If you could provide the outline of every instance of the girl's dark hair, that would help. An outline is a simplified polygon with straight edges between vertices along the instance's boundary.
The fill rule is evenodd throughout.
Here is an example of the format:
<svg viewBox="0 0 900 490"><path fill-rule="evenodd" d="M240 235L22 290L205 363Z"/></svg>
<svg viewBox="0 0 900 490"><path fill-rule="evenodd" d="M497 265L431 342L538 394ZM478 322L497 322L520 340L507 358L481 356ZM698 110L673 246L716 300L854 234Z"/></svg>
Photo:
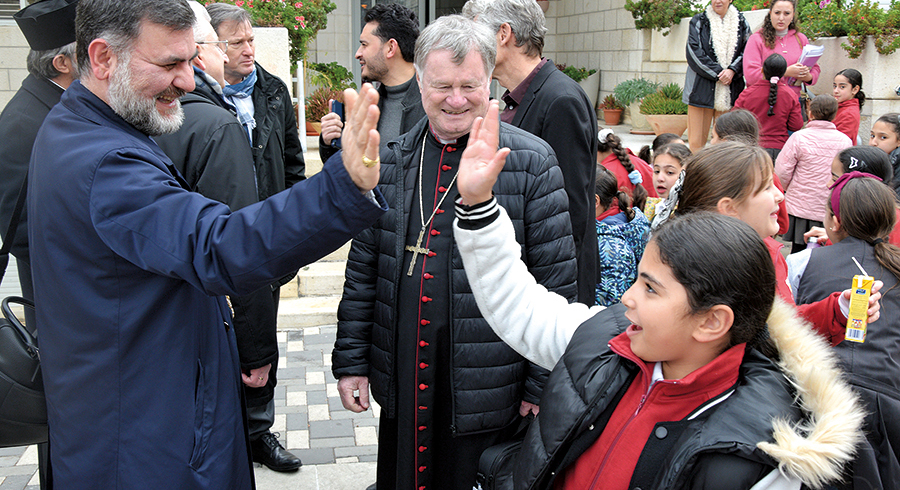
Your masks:
<svg viewBox="0 0 900 490"><path fill-rule="evenodd" d="M893 177L893 170L890 161L889 155L879 148L872 146L853 146L843 150L838 153L837 157L841 163L844 173L852 171L858 171L871 174L881 178L884 183L890 185Z"/></svg>
<svg viewBox="0 0 900 490"><path fill-rule="evenodd" d="M773 49L776 36L776 32L770 18L771 11L776 3L783 2L790 3L793 7L794 16L791 23L789 24L788 29L793 29L800 33L797 6L797 0L774 0L770 6L770 13L765 16L763 23L759 31L767 48Z"/></svg>
<svg viewBox="0 0 900 490"><path fill-rule="evenodd" d="M717 211L718 202L724 198L730 198L739 203L765 189L773 170L771 159L761 147L748 145L738 142L726 142L716 145L705 147L692 156L686 164L688 169L685 173L682 192L677 205L677 214L687 214L698 211Z"/></svg>
<svg viewBox="0 0 900 490"><path fill-rule="evenodd" d="M734 218L714 213L700 212L677 217L668 221L655 232L652 239L659 251L660 261L671 269L674 277L686 290L691 314L700 314L719 304L728 305L734 313L734 322L731 328L729 347L743 343L774 359L778 354L766 331L766 322L774 301L776 280L774 266L764 242L750 226Z"/></svg>
<svg viewBox="0 0 900 490"><path fill-rule="evenodd" d="M681 143L669 143L654 151L654 158L659 155L669 155L678 161L684 168L685 163L692 155L689 147Z"/></svg>
<svg viewBox="0 0 900 490"><path fill-rule="evenodd" d="M900 113L886 113L877 119L875 122L882 122L891 126L893 132L900 137Z"/></svg>
<svg viewBox="0 0 900 490"><path fill-rule="evenodd" d="M630 206L630 200L624 192L618 189L617 176L603 166L598 164L597 167L597 175L595 181L595 193L599 198L600 204L608 209L615 198L618 200L618 209L625 214L629 222L634 218L634 211Z"/></svg>
<svg viewBox="0 0 900 490"><path fill-rule="evenodd" d="M635 168L626 149L622 145L621 139L617 135L610 133L605 140L599 142L598 151L603 152L612 151L623 166L628 174L636 169ZM633 205L640 209L644 209L648 193L642 184L635 184L632 197L633 201Z"/></svg>
<svg viewBox="0 0 900 490"><path fill-rule="evenodd" d="M840 192L840 226L849 235L873 244L875 257L878 263L900 280L900 248L888 242L888 237L896 223L896 195L891 188L873 178L859 177L847 181ZM828 204L829 212L833 212L830 198Z"/></svg>
<svg viewBox="0 0 900 490"><path fill-rule="evenodd" d="M773 83L772 78L776 77L780 78L784 76L787 67L787 63L784 57L778 53L774 53L767 57L763 64L763 74L765 79L769 81L770 85L768 101L769 105L769 109L767 115L774 116L774 107L777 102L778 87L777 82Z"/></svg>
<svg viewBox="0 0 900 490"><path fill-rule="evenodd" d="M681 140L681 137L672 133L664 133L655 137L651 145L644 145L640 150L638 154L639 158L650 164L652 164L653 155L655 155L658 149L674 141Z"/></svg>
<svg viewBox="0 0 900 490"><path fill-rule="evenodd" d="M830 95L823 94L821 95L815 96L809 104L809 111L812 118L816 120L827 121L831 121L835 118L838 107L837 99Z"/></svg>
<svg viewBox="0 0 900 490"><path fill-rule="evenodd" d="M862 89L863 78L861 73L857 69L848 68L838 72L835 76L840 75L845 77L851 85L851 87L859 87L860 89L854 97L859 100L859 105L861 109L864 104L866 97Z"/></svg>
<svg viewBox="0 0 900 490"><path fill-rule="evenodd" d="M750 111L743 109L737 109L720 115L715 121L715 131L719 138L724 140L741 142L748 145L757 146L759 143L759 123L755 115Z"/></svg>

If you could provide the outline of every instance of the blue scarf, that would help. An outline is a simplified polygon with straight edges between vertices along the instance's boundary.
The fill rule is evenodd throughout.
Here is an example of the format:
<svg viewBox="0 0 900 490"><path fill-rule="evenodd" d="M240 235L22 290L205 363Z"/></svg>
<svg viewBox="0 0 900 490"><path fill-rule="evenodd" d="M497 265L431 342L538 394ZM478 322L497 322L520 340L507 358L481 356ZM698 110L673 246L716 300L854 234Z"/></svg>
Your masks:
<svg viewBox="0 0 900 490"><path fill-rule="evenodd" d="M231 85L226 85L223 89L224 95L242 98L250 97L252 94L254 86L257 80L257 74L255 66L253 71L239 83Z"/></svg>
<svg viewBox="0 0 900 490"><path fill-rule="evenodd" d="M255 66L253 71L239 83L223 87L222 91L225 96L237 98L249 98L252 94L254 86L257 80L257 72ZM234 103L239 121L247 130L249 136L256 125L253 112L246 110L249 108L246 104Z"/></svg>

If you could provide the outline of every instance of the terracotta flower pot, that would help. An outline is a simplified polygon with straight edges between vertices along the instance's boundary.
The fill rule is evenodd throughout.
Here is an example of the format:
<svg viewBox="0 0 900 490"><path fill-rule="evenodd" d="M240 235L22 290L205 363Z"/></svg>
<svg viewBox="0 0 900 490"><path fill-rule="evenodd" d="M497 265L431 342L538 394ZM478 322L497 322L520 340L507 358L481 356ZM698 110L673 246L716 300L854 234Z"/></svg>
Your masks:
<svg viewBox="0 0 900 490"><path fill-rule="evenodd" d="M306 130L307 136L318 136L321 132L321 122L312 122L306 121Z"/></svg>
<svg viewBox="0 0 900 490"><path fill-rule="evenodd" d="M688 124L687 114L683 115L646 115L646 119L650 124L654 132L657 136L666 133L670 133L682 136L687 128Z"/></svg>
<svg viewBox="0 0 900 490"><path fill-rule="evenodd" d="M616 125L620 124L621 116L622 118L623 109L603 109L604 122L608 126Z"/></svg>

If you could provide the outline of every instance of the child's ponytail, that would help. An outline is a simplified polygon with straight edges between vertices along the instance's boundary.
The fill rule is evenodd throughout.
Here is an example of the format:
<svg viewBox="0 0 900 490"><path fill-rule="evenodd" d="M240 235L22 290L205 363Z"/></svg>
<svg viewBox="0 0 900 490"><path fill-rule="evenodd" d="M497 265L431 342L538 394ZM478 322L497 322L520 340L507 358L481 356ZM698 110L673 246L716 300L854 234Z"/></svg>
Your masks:
<svg viewBox="0 0 900 490"><path fill-rule="evenodd" d="M595 182L595 194L599 200L600 205L608 210L614 199L616 199L619 210L624 213L629 222L634 218L634 212L631 206L631 200L626 193L618 189L617 176L603 166L598 164L597 167L597 174Z"/></svg>
<svg viewBox="0 0 900 490"><path fill-rule="evenodd" d="M642 178L639 172L637 172L626 149L622 145L621 139L613 133L609 132L601 140L598 147L600 152L612 151L625 169L634 188L632 195L633 205L640 209L644 209L648 193L642 184Z"/></svg>
<svg viewBox="0 0 900 490"><path fill-rule="evenodd" d="M777 82L783 77L787 68L787 64L785 59L782 55L775 53L766 58L763 64L763 73L765 78L769 80L770 85L768 101L769 106L768 115L773 117L774 113L774 108L777 102L778 88Z"/></svg>

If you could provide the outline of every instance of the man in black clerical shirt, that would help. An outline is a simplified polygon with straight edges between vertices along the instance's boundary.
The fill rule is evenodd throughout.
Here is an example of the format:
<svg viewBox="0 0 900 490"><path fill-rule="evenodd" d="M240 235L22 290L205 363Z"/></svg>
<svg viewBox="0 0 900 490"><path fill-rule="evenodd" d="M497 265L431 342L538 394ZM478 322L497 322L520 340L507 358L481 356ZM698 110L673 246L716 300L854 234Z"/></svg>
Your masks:
<svg viewBox="0 0 900 490"><path fill-rule="evenodd" d="M426 118L381 150L382 171L379 184L391 208L374 226L355 237L349 254L345 286L338 312L338 329L332 366L344 407L357 413L369 408L369 386L380 407L377 489L405 488L471 490L480 453L503 438L503 430L525 412L536 409L541 389L540 372L496 337L479 312L453 240L453 206L457 170L474 119L485 115L489 104L489 82L496 55L495 35L487 28L459 15L441 17L424 29L416 44L416 74ZM537 137L504 123L500 129L500 146L512 148L493 192L512 217L525 262L540 283L572 300L576 293L575 252L562 176L552 149Z"/></svg>

